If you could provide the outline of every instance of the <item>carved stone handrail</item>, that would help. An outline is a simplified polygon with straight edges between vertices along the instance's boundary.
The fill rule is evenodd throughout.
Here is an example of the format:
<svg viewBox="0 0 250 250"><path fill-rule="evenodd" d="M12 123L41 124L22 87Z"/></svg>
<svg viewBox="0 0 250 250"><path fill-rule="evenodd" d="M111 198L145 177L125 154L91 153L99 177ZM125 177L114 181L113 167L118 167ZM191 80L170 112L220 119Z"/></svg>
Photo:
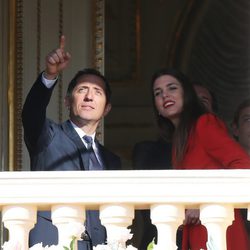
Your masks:
<svg viewBox="0 0 250 250"><path fill-rule="evenodd" d="M106 226L108 238L111 241L115 232L130 225L134 216L134 209L151 209L151 218L158 231L158 242L157 249L176 249L175 242L176 229L184 219L184 212L186 208L201 208L201 221L207 227L209 237L213 237L214 243L222 250L226 249L225 236L225 229L233 222L233 208L250 208L250 170L163 170L159 171L98 171L74 172L70 171L56 172L0 172L0 203L4 224L9 230L9 240L19 240L23 250L28 249L28 233L35 223L37 210L51 210L53 222L59 229L59 243L65 244L66 236L62 224L70 220L78 222L83 222L85 218L84 212L88 209L99 209L102 223Z"/></svg>

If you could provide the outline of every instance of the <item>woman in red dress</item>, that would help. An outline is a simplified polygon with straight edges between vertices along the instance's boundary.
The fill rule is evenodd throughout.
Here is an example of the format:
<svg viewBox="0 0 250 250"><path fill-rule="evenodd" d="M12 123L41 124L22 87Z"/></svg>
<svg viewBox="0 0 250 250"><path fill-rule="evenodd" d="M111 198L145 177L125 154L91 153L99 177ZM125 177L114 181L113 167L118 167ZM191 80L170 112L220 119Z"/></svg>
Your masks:
<svg viewBox="0 0 250 250"><path fill-rule="evenodd" d="M173 165L175 169L237 169L250 168L250 158L237 142L229 135L226 127L222 121L215 115L207 111L205 107L199 100L192 85L184 74L174 69L164 69L155 73L152 79L153 101L154 99L155 109L158 115L158 125L164 130L166 135L173 143L172 157L173 161ZM206 228L197 221L199 215L196 211L187 210L183 231L182 250L195 250L206 249L207 233ZM232 225L227 229L227 250L249 250L250 246L245 227L239 210L235 209L235 219ZM189 214L195 214L191 219Z"/></svg>

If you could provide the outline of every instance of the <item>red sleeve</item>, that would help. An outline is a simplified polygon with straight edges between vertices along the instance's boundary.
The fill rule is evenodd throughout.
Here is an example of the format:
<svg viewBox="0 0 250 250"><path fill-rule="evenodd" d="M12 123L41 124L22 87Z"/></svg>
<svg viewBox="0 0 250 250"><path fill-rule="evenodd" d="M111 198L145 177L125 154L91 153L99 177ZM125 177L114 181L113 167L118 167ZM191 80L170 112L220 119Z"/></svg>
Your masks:
<svg viewBox="0 0 250 250"><path fill-rule="evenodd" d="M244 150L230 135L224 123L216 116L212 114L205 114L200 117L197 122L196 129L200 142L203 146L208 154L219 162L223 166L226 168L235 169L243 169L250 168L250 158Z"/></svg>

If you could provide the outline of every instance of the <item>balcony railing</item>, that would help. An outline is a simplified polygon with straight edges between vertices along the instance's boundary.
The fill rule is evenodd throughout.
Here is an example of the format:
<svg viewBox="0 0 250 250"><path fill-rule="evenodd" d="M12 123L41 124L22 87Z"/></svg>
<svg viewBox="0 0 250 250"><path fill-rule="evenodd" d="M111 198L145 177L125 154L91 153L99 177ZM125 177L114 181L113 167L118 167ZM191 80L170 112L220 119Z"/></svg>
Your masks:
<svg viewBox="0 0 250 250"><path fill-rule="evenodd" d="M166 170L164 171L97 171L75 172L68 171L60 172L0 172L0 203L4 225L9 231L9 240L19 241L23 250L28 249L28 238L29 232L36 222L36 211L41 210L51 210L53 223L57 226L59 235L59 244L67 244L67 235L65 235L64 225L68 222L83 222L85 218L85 210L99 209L102 223L107 228L107 236L109 240L120 231L132 224L135 209L151 209L151 221L156 225L158 233L158 240L157 249L164 250L175 250L175 237L177 228L182 222L184 218L184 212L186 208L200 208L200 215L202 223L208 228L208 238L212 238L218 250L226 250L225 236L227 227L233 222L234 208L248 208L248 218L249 220L250 196L250 170Z"/></svg>

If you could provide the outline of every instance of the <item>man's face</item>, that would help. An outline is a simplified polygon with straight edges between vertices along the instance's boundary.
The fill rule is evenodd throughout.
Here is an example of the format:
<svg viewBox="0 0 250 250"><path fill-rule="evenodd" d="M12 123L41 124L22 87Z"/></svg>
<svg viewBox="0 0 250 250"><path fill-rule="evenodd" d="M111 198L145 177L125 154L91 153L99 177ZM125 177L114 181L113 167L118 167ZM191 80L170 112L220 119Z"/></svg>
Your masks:
<svg viewBox="0 0 250 250"><path fill-rule="evenodd" d="M247 108L242 109L239 116L238 126L234 128L234 135L239 138L238 139L239 143L248 151L250 150L250 107L245 107Z"/></svg>
<svg viewBox="0 0 250 250"><path fill-rule="evenodd" d="M70 110L70 118L77 126L81 127L88 124L98 125L100 119L106 115L110 111L111 105L106 103L106 96L104 88L105 86L103 80L97 76L93 75L84 75L78 79L78 83L74 88L70 97L66 97L66 104Z"/></svg>
<svg viewBox="0 0 250 250"><path fill-rule="evenodd" d="M194 88L198 97L207 109L208 111L213 112L212 103L212 97L208 90L205 87L197 85L194 85Z"/></svg>

